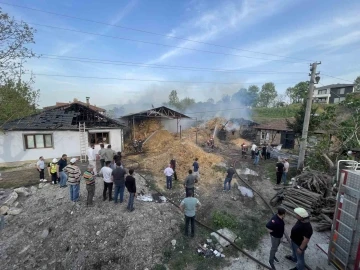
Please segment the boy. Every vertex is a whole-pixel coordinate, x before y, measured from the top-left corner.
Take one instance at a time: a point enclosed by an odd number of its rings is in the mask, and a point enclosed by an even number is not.
[[[89,164],[86,171],[85,171],[83,175],[83,179],[85,180],[86,188],[88,192],[87,201],[87,206],[93,206],[93,199],[95,192],[95,178],[93,170],[94,170],[94,166],[90,164]]]
[[[47,167],[48,169],[49,176],[50,176],[52,180],[52,184],[57,184],[58,177],[57,176],[57,171],[56,166],[58,161],[55,157],[52,161],[52,162],[49,163]]]

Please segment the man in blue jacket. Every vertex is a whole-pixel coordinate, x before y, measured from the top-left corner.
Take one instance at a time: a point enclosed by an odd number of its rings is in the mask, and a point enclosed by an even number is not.
[[[281,239],[283,236],[284,232],[285,224],[283,220],[285,216],[286,211],[282,207],[278,208],[277,214],[272,217],[270,221],[266,224],[266,228],[267,228],[270,234],[271,238],[271,247],[269,260],[269,264],[272,269],[276,269],[274,265],[274,261],[278,263],[279,261],[275,256],[276,253],[280,244]]]

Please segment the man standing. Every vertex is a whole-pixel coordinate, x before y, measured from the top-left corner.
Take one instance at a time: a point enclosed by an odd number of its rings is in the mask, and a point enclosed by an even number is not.
[[[85,180],[86,188],[88,192],[87,199],[87,206],[92,206],[93,204],[93,199],[95,192],[95,177],[93,171],[93,165],[91,165],[89,164],[86,171],[85,171],[83,175],[83,179]]]
[[[257,148],[257,146],[253,143],[251,147],[251,154],[253,160],[255,157],[255,151]]]
[[[41,182],[47,182],[47,181],[44,176],[44,173],[45,165],[43,156],[40,156],[40,157],[36,164],[37,170],[39,171],[40,181]]]
[[[107,198],[106,194],[108,190],[109,197],[109,201],[112,201],[112,191],[113,187],[112,176],[112,169],[110,168],[111,162],[112,161],[107,161],[106,160],[105,165],[100,171],[99,174],[103,176],[104,184],[103,196],[103,200],[104,202]]]
[[[254,151],[254,160],[253,164],[256,165],[258,165],[260,157],[260,152],[258,148],[256,147]]]
[[[185,216],[185,236],[188,236],[188,232],[189,222],[191,225],[191,237],[194,237],[195,229],[195,217],[196,211],[201,205],[198,199],[193,197],[193,195],[192,191],[189,191],[186,198],[182,201],[180,205],[180,209],[184,212]]]
[[[282,175],[284,185],[288,184],[287,183],[287,175],[289,171],[289,164],[288,159],[285,158],[284,161],[284,166],[283,177]]]
[[[166,181],[167,189],[172,189],[172,175],[174,174],[174,170],[171,168],[171,164],[169,164],[167,168],[164,171],[164,173],[166,177]]]
[[[267,151],[266,153],[267,149],[265,145],[263,145],[262,150],[262,155],[265,161],[267,158]]]
[[[52,161],[52,162],[49,163],[47,167],[48,169],[49,176],[51,177],[52,183],[53,184],[57,184],[58,177],[57,176],[57,163],[58,161],[55,157]]]
[[[295,208],[294,211],[298,220],[291,230],[291,236],[290,236],[292,243],[292,255],[285,256],[285,258],[296,263],[296,267],[289,270],[305,270],[305,252],[308,243],[313,233],[313,230],[310,221],[309,214],[305,209],[301,208]]]
[[[70,164],[66,166],[63,170],[63,172],[68,173],[68,182],[70,186],[70,200],[73,202],[77,202],[79,198],[80,182],[81,176],[81,172],[78,166],[75,164],[77,160],[75,157],[70,160]]]
[[[127,208],[130,212],[134,211],[135,208],[133,207],[134,199],[136,196],[136,184],[135,179],[133,176],[134,170],[132,169],[129,170],[129,175],[127,176],[125,181],[125,185],[129,193],[129,199]]]
[[[285,224],[283,220],[285,216],[286,211],[282,207],[278,208],[277,214],[273,216],[271,220],[266,224],[266,228],[267,228],[270,234],[271,238],[271,247],[269,260],[269,264],[272,269],[276,269],[274,265],[274,261],[278,263],[279,261],[276,257],[275,255],[277,251],[280,244],[281,239],[283,236],[284,232]]]
[[[96,152],[94,144],[91,144],[87,151],[88,161],[89,161],[89,165],[92,165],[93,166],[93,170],[94,174],[97,174],[96,164],[97,150]]]
[[[198,181],[200,178],[199,169],[198,158],[195,158],[193,165],[193,170],[194,168],[193,174],[197,179]]]
[[[105,164],[108,161],[112,162],[114,157],[116,153],[115,151],[111,149],[111,145],[108,145],[106,149],[105,150],[105,155],[104,153],[105,160]]]
[[[122,168],[121,163],[119,160],[116,164],[116,169],[112,171],[112,175],[113,183],[115,184],[114,197],[115,195],[114,202],[116,204],[117,204],[119,193],[120,195],[120,203],[124,202],[123,201],[125,186],[125,177],[126,173],[125,169]]]
[[[170,159],[171,168],[173,169],[174,173],[173,172],[174,178],[174,180],[177,181],[176,166],[176,161],[173,156],[171,160]]]
[[[277,183],[275,184],[279,185],[281,182],[281,180],[283,175],[284,169],[284,165],[280,158],[278,158],[278,162],[276,164],[276,169]]]
[[[197,179],[195,175],[192,174],[192,170],[190,170],[188,172],[189,174],[186,178],[184,182],[184,185],[186,193],[187,195],[191,190],[193,195],[194,193],[194,187],[196,180]]]
[[[63,170],[67,165],[67,155],[65,154],[63,154],[61,159],[58,161],[57,168],[57,177],[60,178],[60,188],[64,188],[67,187],[66,182],[67,180],[67,176]]]
[[[231,189],[231,183],[234,173],[235,175],[235,171],[233,165],[234,164],[231,164],[227,171],[227,173],[224,183],[224,187],[223,191],[230,191]]]
[[[101,168],[105,166],[105,151],[104,144],[101,143],[100,145],[100,149],[98,153],[98,154],[100,157],[100,164]]]

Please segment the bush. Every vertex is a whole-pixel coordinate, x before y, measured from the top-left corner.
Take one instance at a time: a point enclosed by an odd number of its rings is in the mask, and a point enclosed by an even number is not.
[[[238,226],[238,222],[235,216],[232,215],[226,212],[220,211],[215,211],[212,216],[212,220],[213,224],[216,229],[226,228],[231,229],[236,229]]]

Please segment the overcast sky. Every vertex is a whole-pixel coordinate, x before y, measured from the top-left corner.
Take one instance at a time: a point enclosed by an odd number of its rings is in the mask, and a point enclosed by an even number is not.
[[[34,51],[45,56],[28,62],[25,67],[37,74],[35,87],[41,90],[40,106],[52,105],[57,101],[69,101],[75,98],[83,100],[89,95],[92,104],[102,105],[144,101],[158,104],[166,100],[170,91],[175,88],[181,98],[188,96],[197,100],[218,99],[224,94],[233,92],[252,83],[260,86],[267,81],[274,82],[279,93],[283,94],[287,87],[308,79],[310,61],[323,61],[318,70],[322,72],[321,84],[340,83],[351,83],[360,73],[360,1],[318,0],[294,0],[290,1],[278,0],[266,1],[214,0],[105,0],[101,1],[73,0],[54,1],[32,0],[0,0],[2,9],[19,20],[42,25],[30,25],[36,28]],[[208,71],[154,68],[154,65],[196,67],[212,69],[237,69],[235,73]],[[71,57],[117,61],[116,65],[84,62],[67,61]],[[27,9],[20,6],[82,18],[83,20]],[[153,68],[128,64],[130,63],[147,63]],[[110,25],[116,25],[141,30],[135,31]],[[183,38],[188,40],[175,39],[163,35],[170,35]],[[44,75],[79,76],[75,77],[53,77]],[[49,55],[54,55],[62,59],[48,59]],[[174,81],[181,82],[158,82],[145,80]],[[324,74],[337,77],[344,80],[328,77]],[[117,80],[113,79],[134,79],[133,81]],[[153,32],[161,35],[146,33],[141,31]],[[68,29],[89,33],[73,32]],[[270,74],[263,71],[277,71]],[[17,6],[5,5],[6,2]],[[220,45],[215,46],[198,42]],[[221,84],[199,82],[217,82]]]

